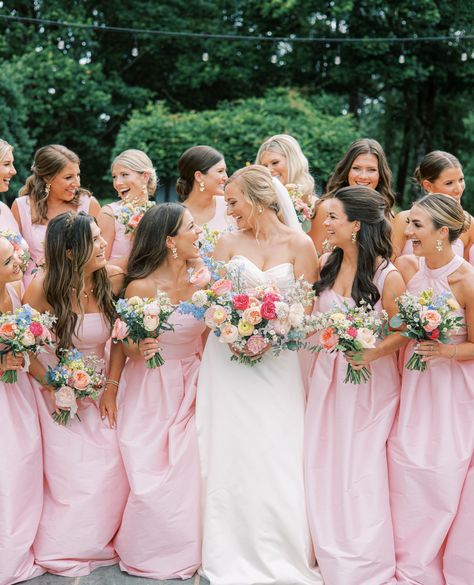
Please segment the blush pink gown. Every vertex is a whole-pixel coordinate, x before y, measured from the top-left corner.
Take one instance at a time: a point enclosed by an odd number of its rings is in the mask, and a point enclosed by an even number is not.
[[[34,549],[37,563],[52,573],[70,577],[87,575],[97,567],[113,564],[119,562],[112,541],[120,524],[129,489],[119,451],[116,431],[109,428],[107,421],[101,421],[97,402],[90,399],[79,401],[78,414],[81,420],[75,419],[66,427],[56,424],[51,417],[53,407],[48,392],[37,390],[37,399],[43,438],[45,484],[44,507]],[[85,354],[93,352],[100,357],[104,357],[104,347],[111,334],[111,328],[99,313],[84,314],[84,321],[77,326],[77,336],[73,340],[74,346]],[[53,365],[57,361],[54,354],[40,354],[43,363]]]
[[[9,207],[4,203],[0,201],[0,230],[9,230],[15,233],[20,233],[19,227]]]
[[[227,207],[223,196],[215,196],[214,199],[216,207],[214,216],[206,224],[209,229],[214,230],[223,231],[227,230],[232,223],[231,219],[227,215]]]
[[[46,234],[47,225],[34,223],[32,221],[30,202],[29,196],[21,196],[16,199],[17,206],[21,221],[21,234],[28,244],[31,258],[28,268],[25,273],[23,279],[25,290],[34,276],[31,271],[36,268],[36,263],[42,263],[44,259],[44,242]],[[83,195],[80,199],[77,211],[83,211],[88,213],[91,199],[89,196]]]
[[[18,371],[18,382],[14,384],[7,384],[0,382],[0,426],[1,430],[0,451],[0,459],[3,471],[0,475],[0,585],[8,585],[33,578],[44,573],[44,569],[35,565],[32,547],[40,519],[43,497],[41,435],[33,388],[25,371]],[[14,288],[6,284],[14,309],[22,305]]]
[[[123,201],[116,201],[103,207],[103,211],[114,217],[115,225],[114,224],[115,234],[110,257],[110,261],[124,257],[128,257],[131,249],[132,243],[130,235],[125,233],[125,226],[118,221],[115,217],[118,208],[123,205]]]
[[[440,358],[430,361],[426,372],[409,371],[403,366],[400,409],[388,446],[391,500],[397,561],[397,577],[402,585],[472,585],[474,581],[474,472],[473,461],[474,439],[474,360],[461,361]],[[447,277],[466,261],[456,255],[449,263],[439,269],[429,270],[423,257],[419,258],[419,270],[407,284],[408,292],[417,293],[430,288],[437,292],[451,292]],[[464,328],[452,336],[451,341],[455,344],[467,340]],[[414,343],[410,341],[403,358],[404,365],[414,352]]]
[[[116,549],[120,557],[120,568],[131,574],[160,580],[191,578],[201,563],[200,483],[199,458],[195,422],[195,403],[197,379],[200,362],[201,335],[205,327],[202,321],[196,321],[193,316],[174,313],[170,320],[175,326],[175,331],[162,334],[160,339],[164,364],[159,368],[147,369],[142,358],[131,358],[127,362],[122,375],[118,396],[118,421],[117,425],[120,447],[131,488],[121,527],[115,540]]]
[[[372,375],[368,383],[357,385],[342,382],[346,373],[347,363],[342,353],[316,353],[309,374],[309,392],[305,423],[305,471],[307,502],[311,531],[317,559],[326,585],[376,585],[395,584],[395,557],[389,501],[386,444],[395,416],[399,400],[400,380],[395,355],[383,357],[370,364]],[[346,302],[350,307],[355,305],[353,299],[340,296],[332,290],[324,290],[319,297],[316,309],[323,313]],[[382,295],[385,277],[396,268],[390,264],[376,271],[374,282]],[[380,299],[374,308],[382,310]]]

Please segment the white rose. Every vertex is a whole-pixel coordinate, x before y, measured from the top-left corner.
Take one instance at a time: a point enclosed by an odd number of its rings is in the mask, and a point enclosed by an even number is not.
[[[159,303],[155,302],[150,303],[144,307],[143,312],[144,315],[148,315],[155,316],[159,315],[161,310]]]
[[[33,346],[35,343],[35,336],[29,331],[25,331],[20,340],[22,344],[26,347]]]
[[[154,331],[158,328],[159,322],[159,318],[155,315],[145,315],[143,321],[144,328],[148,331]]]
[[[290,311],[288,304],[284,302],[280,301],[275,301],[275,306],[276,312],[278,319],[283,320],[287,319]]]
[[[303,324],[304,316],[304,306],[300,303],[295,303],[290,306],[289,315],[289,319],[291,326],[295,327],[299,327]]]
[[[356,340],[361,344],[364,349],[374,348],[376,343],[376,337],[370,329],[366,328],[362,328],[358,330]]]
[[[206,304],[207,300],[207,295],[204,290],[200,290],[195,292],[192,296],[192,303],[198,307],[202,307]]]
[[[221,334],[218,340],[223,343],[234,343],[239,337],[238,328],[230,323],[228,323],[220,328]]]

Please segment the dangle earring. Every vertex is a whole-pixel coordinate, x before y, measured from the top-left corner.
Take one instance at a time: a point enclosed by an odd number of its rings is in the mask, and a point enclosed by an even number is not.
[[[263,209],[262,206],[259,206],[258,208],[258,212],[259,214],[263,213]]]
[[[205,188],[204,180],[203,182],[202,180],[199,184],[199,188],[200,192],[204,192]]]
[[[178,254],[176,246],[174,244],[174,246],[170,248],[173,259],[178,259]]]
[[[352,243],[354,243],[354,245],[357,241],[357,232],[352,232],[351,239]]]
[[[50,192],[51,184],[46,182],[44,190],[45,196],[46,197],[48,197]]]
[[[144,196],[148,197],[148,193],[147,186],[146,184],[143,184],[142,188],[142,192]]]
[[[443,248],[443,243],[442,241],[438,239],[436,242],[436,248],[438,252],[442,252]]]

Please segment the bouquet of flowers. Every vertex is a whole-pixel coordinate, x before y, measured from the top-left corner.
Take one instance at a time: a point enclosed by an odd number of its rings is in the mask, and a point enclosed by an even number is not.
[[[146,211],[155,205],[155,201],[148,201],[144,204],[140,205],[132,201],[124,203],[116,209],[115,216],[118,222],[125,226],[125,233],[129,234],[134,232],[139,223]]]
[[[462,317],[455,315],[455,311],[459,310],[459,305],[449,292],[435,293],[431,288],[418,295],[405,293],[397,299],[398,313],[389,321],[392,327],[397,328],[405,324],[407,329],[401,334],[409,338],[420,341],[427,340],[437,340],[442,343],[448,343],[450,334],[460,328],[463,324]],[[406,364],[407,370],[426,371],[428,364],[421,356],[415,352]]]
[[[143,298],[136,296],[126,299],[120,299],[114,304],[119,317],[115,322],[112,333],[112,338],[113,342],[124,341],[126,344],[130,340],[137,344],[143,339],[152,337],[153,338],[158,337],[162,331],[174,331],[174,326],[167,322],[174,309],[169,298],[165,293],[158,291],[156,298]],[[158,351],[153,357],[146,361],[147,368],[155,368],[160,366],[165,362]]]
[[[75,348],[68,350],[63,350],[59,363],[53,368],[49,366],[45,378],[47,383],[55,388],[56,405],[60,412],[53,412],[52,417],[58,424],[65,425],[75,416],[79,419],[77,401],[89,397],[95,400],[99,397],[101,391],[105,385],[106,377],[104,373],[105,367],[105,362],[92,353],[85,356]]]
[[[0,236],[4,237],[13,245],[14,251],[17,255],[20,262],[20,267],[23,273],[25,272],[28,266],[30,259],[29,247],[27,243],[21,235],[21,234],[13,232],[7,229],[8,230],[0,230]]]
[[[12,312],[6,312],[0,316],[0,343],[3,347],[0,351],[0,357],[11,351],[15,355],[23,355],[25,362],[24,370],[28,370],[30,361],[28,353],[31,352],[37,354],[47,345],[52,345],[52,340],[51,329],[56,319],[48,313],[40,313],[26,304]],[[0,371],[0,381],[7,383],[16,383],[18,380],[18,375],[16,370],[8,370],[4,371]]]
[[[297,350],[305,346],[304,340],[307,335],[314,330],[313,317],[305,315],[305,307],[312,303],[314,296],[310,285],[301,278],[295,282],[294,286],[283,291],[272,285],[261,286],[243,293],[241,284],[235,285],[230,278],[220,278],[211,285],[209,289],[196,291],[189,302],[181,303],[179,309],[182,313],[191,313],[197,318],[204,318],[207,325],[220,340],[238,353],[231,355],[231,360],[250,365],[254,365],[262,359],[262,351],[269,346],[275,356],[285,349]]]
[[[301,224],[304,231],[307,232],[311,229],[311,222],[314,212],[314,205],[307,203],[306,198],[302,192],[299,185],[291,184],[285,185],[295,209],[298,219]]]
[[[202,225],[202,232],[199,238],[199,243],[200,255],[203,257],[208,256],[212,253],[214,249],[216,244],[220,237],[222,232],[218,230],[213,230],[209,228],[207,224]]]
[[[320,313],[315,317],[319,336],[319,344],[311,348],[313,351],[342,352],[359,352],[365,349],[375,348],[378,339],[382,336],[388,317],[386,311],[378,312],[369,305],[364,303],[357,307],[350,308],[345,302],[343,308],[335,306],[331,311]],[[358,384],[365,383],[371,378],[371,371],[365,367],[359,370],[355,370],[352,365],[348,363],[344,383]]]

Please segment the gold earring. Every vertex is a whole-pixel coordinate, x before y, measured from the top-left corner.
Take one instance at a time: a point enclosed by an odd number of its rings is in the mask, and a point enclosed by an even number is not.
[[[178,254],[177,249],[175,245],[172,245],[174,246],[170,248],[173,259],[178,259]]]
[[[48,197],[49,196],[51,184],[47,183],[46,182],[44,190],[45,196],[46,197]]]
[[[263,211],[263,210],[262,206],[259,206],[258,208],[258,212],[260,215]]]
[[[147,196],[148,196],[147,184],[143,184],[142,189],[143,194]]]
[[[438,252],[442,252],[443,248],[443,243],[442,241],[438,239],[436,242],[436,247]]]
[[[205,188],[204,180],[203,182],[202,180],[199,184],[199,188],[200,192],[204,192]]]
[[[352,243],[354,243],[354,245],[357,241],[357,232],[352,232],[351,239]]]

